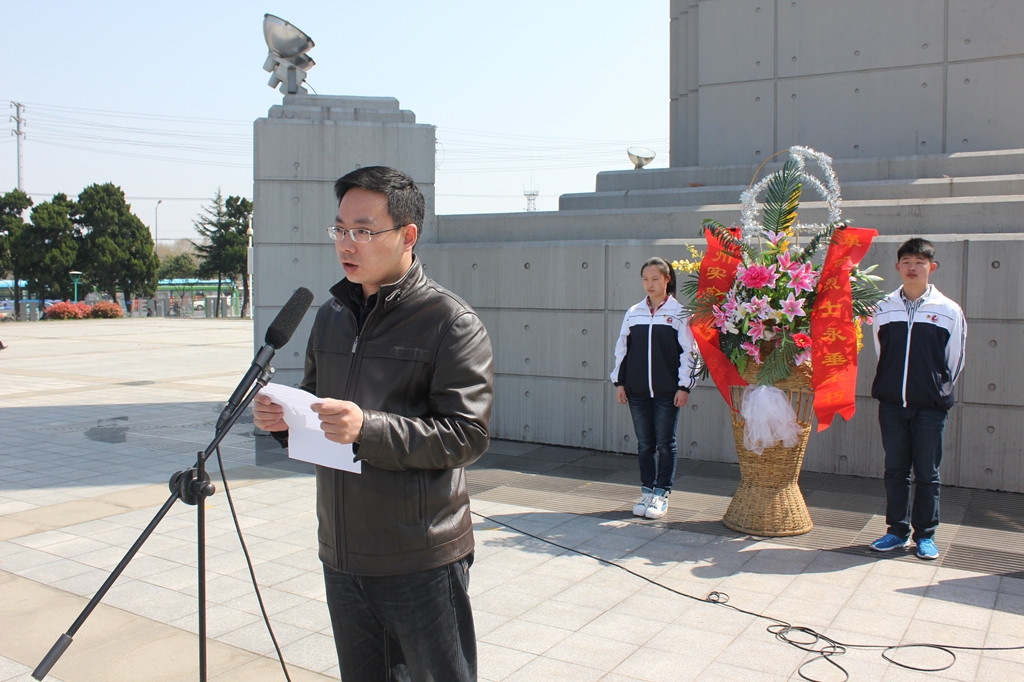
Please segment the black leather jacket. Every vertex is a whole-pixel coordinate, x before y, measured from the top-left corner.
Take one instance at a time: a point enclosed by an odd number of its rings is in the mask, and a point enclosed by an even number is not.
[[[355,453],[362,462],[361,475],[318,466],[316,470],[319,558],[333,570],[363,575],[398,575],[447,565],[468,555],[474,548],[465,467],[478,459],[489,446],[489,421],[493,398],[493,361],[491,344],[481,320],[464,301],[426,277],[417,258],[411,268],[398,283],[382,287],[361,331],[357,323],[358,307],[350,295],[356,286],[344,279],[331,288],[333,299],[319,307],[308,344],[302,388],[318,396],[349,400],[364,409],[364,425]]]

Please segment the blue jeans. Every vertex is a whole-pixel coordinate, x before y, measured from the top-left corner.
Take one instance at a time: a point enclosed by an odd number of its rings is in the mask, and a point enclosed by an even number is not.
[[[660,488],[671,492],[674,479],[677,457],[676,432],[679,410],[674,404],[674,397],[662,398],[653,398],[628,396],[628,402],[636,434],[641,482],[642,487],[651,489]]]
[[[885,457],[884,479],[887,499],[886,518],[889,532],[901,538],[908,538],[913,528],[913,542],[933,538],[939,521],[940,471],[942,455],[942,439],[947,411],[905,407],[894,404],[880,402],[878,416]],[[913,471],[913,501],[911,504],[911,471]]]
[[[469,682],[477,680],[477,656],[475,631],[468,593],[469,570],[474,558],[470,555],[452,564],[406,575],[371,577],[336,572],[324,565],[326,594],[340,666],[341,679],[347,682],[426,682]]]

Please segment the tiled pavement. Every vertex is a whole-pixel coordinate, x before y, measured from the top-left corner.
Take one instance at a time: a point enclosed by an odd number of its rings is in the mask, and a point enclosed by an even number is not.
[[[1024,680],[1024,495],[945,488],[938,561],[868,553],[864,544],[883,532],[881,481],[805,473],[800,479],[816,528],[793,538],[759,539],[728,531],[720,522],[737,480],[736,466],[683,460],[667,517],[657,522],[635,520],[628,514],[635,492],[635,458],[613,454],[501,441],[470,471],[478,547],[471,582],[483,680],[738,680],[845,679],[841,671],[813,653],[837,641],[847,649],[833,659],[855,680]],[[0,681],[25,680],[59,636],[66,631],[169,495],[166,481],[208,445],[219,409],[252,359],[252,327],[247,321],[138,319],[0,324],[0,422]],[[293,681],[338,678],[315,546],[314,487],[308,471],[283,460],[275,444],[253,436],[250,424],[238,424],[222,445],[224,469],[274,631]],[[197,679],[196,509],[178,501],[92,614],[46,680],[83,681]],[[218,491],[207,503],[209,680],[285,680],[261,617],[218,474],[213,474]],[[883,654],[886,646],[910,643],[941,643],[949,648],[905,647]],[[780,621],[790,623],[790,644],[772,632]],[[889,661],[919,668],[949,668],[925,673]]]

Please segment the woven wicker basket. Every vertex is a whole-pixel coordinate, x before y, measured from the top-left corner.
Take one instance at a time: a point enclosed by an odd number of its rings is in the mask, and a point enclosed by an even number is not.
[[[813,400],[809,368],[802,366],[797,368],[788,379],[775,385],[789,398],[802,429],[795,447],[786,447],[781,444],[766,448],[760,456],[744,447],[744,421],[740,412],[745,387],[736,386],[730,387],[731,397],[735,410],[732,414],[732,425],[740,468],[740,482],[723,519],[724,526],[736,531],[756,536],[775,537],[798,535],[811,531],[813,523],[798,484],[798,480],[811,429]],[[754,384],[756,367],[749,367],[743,378]]]

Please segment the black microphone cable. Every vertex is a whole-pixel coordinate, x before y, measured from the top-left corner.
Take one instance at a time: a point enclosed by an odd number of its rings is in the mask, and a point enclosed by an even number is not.
[[[287,666],[275,635],[262,597],[249,551],[245,542],[226,477],[219,444],[215,450],[217,458],[218,467],[233,524],[240,543],[260,610],[262,616],[284,675],[285,680],[291,682]]]
[[[265,345],[259,350],[248,371],[227,402],[218,419],[215,429],[218,433],[228,423],[245,398],[247,406],[273,370],[268,368],[275,352],[288,342],[315,298],[310,290],[300,286],[292,295],[271,323],[265,334]],[[259,586],[254,567],[240,524],[226,476],[219,442],[215,448],[218,467],[233,524],[242,550],[261,614],[286,680],[291,681],[287,666],[272,627]],[[252,388],[257,381],[263,382],[259,386]],[[206,500],[200,500],[198,504],[204,504]]]
[[[850,679],[849,672],[833,659],[852,649],[880,650],[882,658],[898,667],[921,672],[938,672],[951,668],[957,660],[954,651],[1007,651],[1024,650],[1024,646],[1008,647],[976,647],[928,643],[919,643],[888,645],[851,644],[832,639],[808,627],[796,626],[779,618],[748,610],[729,604],[729,594],[715,590],[703,598],[692,595],[659,582],[615,561],[603,558],[515,527],[510,524],[476,512],[470,512],[475,516],[508,529],[516,533],[597,561],[626,572],[657,587],[682,597],[696,601],[721,606],[746,615],[772,622],[766,629],[778,640],[800,649],[817,655],[799,666],[797,671],[801,678],[810,682],[827,682],[823,679],[808,676],[804,669],[817,661],[826,661],[844,675],[842,682]],[[894,656],[900,650],[925,649],[948,654],[949,662],[931,667],[918,667],[896,660]]]

